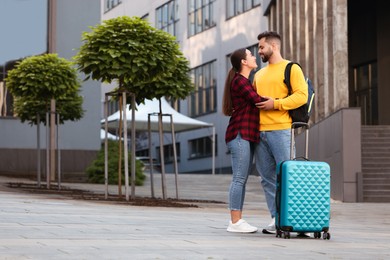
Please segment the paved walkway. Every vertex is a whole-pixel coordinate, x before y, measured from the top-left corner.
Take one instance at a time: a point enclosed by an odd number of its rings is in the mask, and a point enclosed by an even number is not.
[[[30,194],[5,187],[7,182],[18,182],[22,180],[0,177],[0,259],[202,259],[206,260],[229,259],[390,259],[390,204],[368,203],[348,203],[332,202],[332,209],[330,233],[332,237],[328,240],[310,238],[302,239],[298,238],[284,239],[260,233],[250,234],[234,234],[226,232],[229,217],[226,204],[210,203],[199,203],[199,208],[183,208],[141,207],[107,202],[74,200],[56,195],[44,195]],[[230,175],[179,175],[179,198],[215,200],[226,202]],[[256,176],[250,176],[244,213],[246,220],[253,225],[262,226],[270,221],[261,189]],[[63,183],[64,186],[104,193],[104,185],[78,184]],[[167,175],[168,197],[175,198],[174,174]],[[150,196],[150,181],[142,187],[136,187],[136,196]],[[156,195],[161,197],[161,192],[159,176],[155,177]],[[118,187],[110,186],[110,192],[115,193]]]

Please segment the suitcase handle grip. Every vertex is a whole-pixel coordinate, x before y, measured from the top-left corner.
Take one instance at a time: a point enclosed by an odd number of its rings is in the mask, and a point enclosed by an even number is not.
[[[307,129],[309,128],[309,124],[304,122],[293,122],[291,126],[292,129],[295,129],[303,126]]]
[[[303,126],[304,128],[305,126],[305,157],[308,161],[308,148],[309,136],[308,138],[309,132],[308,134],[309,128],[309,124],[304,122],[293,122],[291,125],[291,134],[290,153],[290,160],[293,160],[294,158],[295,137],[295,135],[294,130]]]

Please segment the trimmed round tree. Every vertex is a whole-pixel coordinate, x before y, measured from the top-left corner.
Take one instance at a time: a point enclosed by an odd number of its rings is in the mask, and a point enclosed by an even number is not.
[[[188,61],[181,52],[178,44],[173,36],[165,32],[152,27],[148,22],[137,17],[123,16],[103,21],[102,23],[92,28],[91,32],[84,32],[82,38],[84,43],[75,57],[79,69],[86,74],[88,78],[110,83],[117,80],[119,93],[125,91],[135,95],[138,103],[142,102],[146,99],[160,98],[164,96],[184,99],[193,90],[193,86],[189,77],[189,68]]]
[[[38,124],[38,137],[39,135],[39,123],[49,124],[46,120],[46,113],[50,111],[54,100],[56,101],[56,111],[60,125],[69,120],[74,121],[80,119],[83,115],[82,104],[83,100],[79,93],[81,85],[77,76],[77,71],[73,63],[63,58],[59,58],[57,54],[42,54],[44,55],[32,56],[24,59],[17,64],[14,69],[10,70],[6,79],[7,86],[14,99],[14,111],[22,122],[28,121],[30,125]],[[47,175],[47,188],[50,188],[50,181],[55,179],[55,132],[54,130],[57,123],[52,113],[49,120],[51,125],[50,132],[50,145],[51,149],[50,154],[50,169]],[[38,186],[40,186],[40,143],[38,138],[37,140],[38,159],[37,157],[38,167],[37,173],[38,175]]]
[[[79,70],[85,73],[87,77],[109,83],[116,81],[118,85],[116,96],[124,93],[133,95],[131,105],[134,114],[135,102],[140,103],[147,99],[166,97],[176,99],[180,98],[184,99],[194,89],[189,76],[189,66],[188,61],[183,55],[175,38],[168,33],[153,27],[146,21],[138,17],[122,16],[107,20],[92,28],[90,32],[84,32],[82,36],[83,44],[75,58]],[[134,198],[135,169],[132,167],[132,197]],[[132,149],[135,150],[135,130],[132,126]],[[118,187],[121,194],[121,180],[119,179]],[[164,168],[162,168],[163,181],[165,177]],[[136,162],[132,153],[132,162]],[[162,111],[160,107],[160,117]],[[128,199],[128,193],[125,198]]]
[[[56,99],[56,110],[59,115],[59,119],[61,124],[68,120],[74,121],[82,118],[83,114],[82,104],[83,100],[79,93],[81,85],[77,76],[77,70],[74,68],[73,63],[63,58],[59,58],[57,54],[42,54],[44,55],[32,56],[24,59],[14,67],[16,68],[9,71],[6,80],[7,87],[14,98],[14,111],[22,122],[28,121],[30,125],[37,124],[37,115],[39,115],[39,121],[46,124],[46,114],[50,108],[50,100]]]

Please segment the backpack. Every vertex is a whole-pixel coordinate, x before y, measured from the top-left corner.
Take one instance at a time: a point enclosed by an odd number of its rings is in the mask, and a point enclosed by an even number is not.
[[[302,122],[307,123],[309,120],[310,116],[312,112],[312,107],[315,95],[314,90],[312,83],[310,79],[306,77],[306,81],[308,89],[308,98],[307,103],[295,109],[289,110],[288,111],[293,123],[296,122]],[[286,67],[285,69],[284,78],[284,82],[286,85],[288,89],[288,95],[291,95],[292,91],[290,80],[291,68],[293,64],[296,64],[301,67],[299,63],[293,62],[289,62]]]

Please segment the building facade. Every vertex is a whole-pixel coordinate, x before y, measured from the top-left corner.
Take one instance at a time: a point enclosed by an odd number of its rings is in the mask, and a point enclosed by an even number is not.
[[[379,0],[368,2],[361,0],[329,0],[317,1],[299,0],[295,1],[285,0],[263,0],[264,15],[268,18],[269,29],[278,31],[284,39],[283,52],[285,57],[300,62],[306,74],[313,80],[316,90],[315,113],[311,130],[311,147],[314,151],[311,158],[328,161],[332,167],[332,198],[348,202],[363,201],[390,201],[390,166],[386,163],[390,158],[388,150],[390,130],[389,109],[389,90],[388,85],[390,74],[390,52],[387,47],[390,39],[388,8],[385,1]]]
[[[65,178],[72,173],[85,173],[85,169],[95,157],[101,145],[100,134],[101,105],[100,100],[100,82],[87,81],[82,84],[82,95],[84,99],[83,108],[85,112],[84,116],[80,121],[72,122],[66,122],[58,128],[58,147],[61,152],[61,168]],[[43,41],[48,43],[44,48],[44,53],[49,52],[58,53],[59,57],[70,60],[77,54],[77,49],[81,44],[81,33],[89,30],[89,26],[93,26],[100,23],[100,2],[95,0],[46,0],[37,2],[33,4],[44,3],[39,6],[44,16],[49,17],[42,26],[47,30],[47,38]],[[21,122],[12,112],[12,98],[6,94],[6,82],[2,76],[1,82],[1,96],[0,135],[0,174],[27,175],[33,176],[37,171],[37,127]],[[41,161],[43,172],[45,168],[46,126],[40,125],[40,138],[42,152]],[[2,68],[3,74],[6,75],[8,69],[13,65],[15,61],[7,61]],[[25,23],[29,23],[26,17],[22,17],[17,9],[13,15]],[[29,1],[18,1],[21,9]],[[25,58],[21,54],[17,54],[16,59]],[[9,7],[4,1],[3,10]],[[0,52],[9,52],[6,48]],[[80,74],[80,81],[85,77]],[[32,34],[31,42],[36,35]],[[7,26],[14,26],[11,22]],[[34,55],[41,53],[30,53]]]
[[[179,112],[196,119],[214,124],[216,132],[216,152],[215,163],[216,173],[231,173],[230,157],[224,139],[229,118],[222,114],[222,100],[225,78],[230,67],[229,55],[238,48],[247,48],[257,55],[257,35],[268,27],[267,20],[263,15],[261,0],[241,0],[237,1],[205,0],[201,1],[189,0],[150,0],[142,1],[120,0],[114,1],[102,0],[102,20],[124,15],[132,17],[137,16],[147,20],[152,26],[170,33],[175,36],[185,57],[189,60],[191,71],[191,77],[195,86],[195,91],[187,99],[178,101],[172,104]],[[178,167],[180,173],[211,173],[212,139],[212,133],[210,129],[200,129],[189,132],[182,132],[176,135],[176,145],[178,156]],[[172,139],[167,135],[164,142],[165,160],[167,172],[173,172]],[[137,155],[149,155],[147,143],[145,142],[137,146]],[[158,139],[153,140],[152,157],[159,158],[159,143]],[[103,86],[103,93],[109,91],[113,86]],[[263,65],[258,57],[259,68]]]
[[[385,1],[377,0],[368,3],[362,0],[349,1],[345,0],[263,0],[259,1],[243,0],[202,0],[170,1],[166,0],[144,1],[135,3],[131,1],[102,1],[103,19],[124,15],[141,17],[146,19],[154,26],[175,35],[183,52],[190,62],[196,92],[176,106],[177,110],[186,115],[215,124],[217,136],[217,147],[216,172],[230,172],[230,159],[223,139],[228,119],[222,116],[220,107],[224,80],[229,67],[228,56],[234,49],[246,47],[257,53],[257,34],[265,30],[276,30],[282,37],[282,55],[287,59],[299,62],[305,73],[314,83],[316,94],[310,142],[309,154],[311,158],[329,162],[332,167],[332,198],[344,201],[364,201],[371,193],[374,200],[389,201],[390,166],[377,160],[387,161],[390,157],[386,147],[390,121],[389,106],[390,91],[387,84],[390,73],[388,44],[390,40],[390,34],[387,29],[390,24]],[[195,131],[188,134],[181,134],[179,141],[180,161],[180,172],[208,172],[209,166],[207,139],[208,133],[204,131]],[[377,150],[368,150],[369,147],[376,147],[375,142],[380,143]],[[379,129],[366,127],[379,125]],[[368,139],[376,135],[378,139]],[[265,65],[259,63],[259,68]]]
[[[344,201],[356,201],[362,194],[364,176],[370,174],[384,176],[379,182],[382,194],[388,194],[390,189],[386,186],[390,179],[390,166],[383,162],[389,161],[387,133],[368,132],[367,137],[376,136],[382,139],[364,141],[363,132],[369,126],[380,126],[385,130],[390,123],[389,103],[390,93],[388,86],[390,74],[390,52],[387,47],[390,42],[390,18],[387,14],[386,1],[380,0],[367,1],[361,0],[183,0],[145,0],[141,1],[125,0],[48,0],[54,7],[56,15],[50,26],[53,28],[51,42],[59,56],[71,59],[81,42],[81,33],[102,20],[124,15],[141,17],[157,28],[168,32],[175,36],[184,54],[190,62],[192,80],[196,91],[184,100],[170,101],[175,109],[188,116],[214,124],[216,132],[216,173],[230,173],[230,157],[224,141],[225,131],[229,118],[222,115],[221,108],[224,81],[229,67],[229,55],[236,49],[245,47],[257,54],[257,35],[264,30],[277,30],[283,38],[282,53],[285,58],[299,62],[305,73],[314,83],[316,95],[311,135],[311,158],[328,161],[332,167],[332,197]],[[68,122],[60,128],[60,146],[64,160],[62,164],[65,172],[84,171],[100,147],[100,121],[103,117],[103,95],[115,86],[88,81],[83,84],[85,116],[80,122]],[[0,172],[34,172],[36,168],[36,129],[21,122],[5,109],[3,104],[10,102],[1,91],[0,142]],[[211,173],[211,130],[209,128],[176,134],[176,145],[180,173]],[[150,156],[146,142],[140,142],[137,146],[137,155],[158,158],[159,142],[154,137]],[[171,138],[167,135],[164,139],[165,160],[167,172],[173,171]],[[366,152],[363,147],[364,142],[373,147],[378,146],[382,151]],[[6,74],[7,62],[2,68],[2,75]],[[111,112],[115,112],[115,104],[111,108]],[[43,132],[40,140],[46,139]],[[4,91],[4,80],[0,85]],[[259,68],[264,66],[259,60]]]

